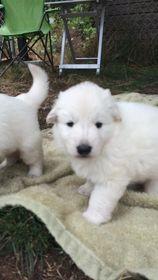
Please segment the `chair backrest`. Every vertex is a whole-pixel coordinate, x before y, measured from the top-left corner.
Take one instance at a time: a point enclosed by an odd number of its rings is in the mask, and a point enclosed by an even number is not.
[[[50,29],[50,27],[48,23],[44,20],[41,28],[41,23],[43,19],[44,11],[44,0],[1,0],[2,5],[3,3],[4,9],[4,17],[5,21],[3,26],[1,27],[0,34],[5,35],[19,35],[27,33],[35,32],[39,31],[40,27],[43,33],[47,33]]]

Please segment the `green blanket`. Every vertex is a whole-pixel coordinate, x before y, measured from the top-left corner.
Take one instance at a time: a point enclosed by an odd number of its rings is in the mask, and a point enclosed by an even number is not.
[[[26,167],[22,164],[17,164],[11,167],[0,170],[0,208],[9,205],[20,205],[33,212],[43,221],[50,232],[61,246],[70,256],[80,269],[82,269],[87,275],[96,280],[114,280],[126,270],[143,275],[152,280],[158,280],[158,197],[132,191],[127,191],[118,206],[114,213],[112,221],[104,225],[98,226],[90,224],[82,217],[82,213],[87,206],[88,199],[78,193],[77,188],[84,182],[74,174],[66,158],[56,150],[53,144],[50,130],[43,131],[43,142],[45,157],[45,170],[44,175],[39,178],[31,178],[25,177],[26,173]],[[134,93],[116,96],[116,99],[123,99],[143,101],[158,105],[158,97],[144,96]]]

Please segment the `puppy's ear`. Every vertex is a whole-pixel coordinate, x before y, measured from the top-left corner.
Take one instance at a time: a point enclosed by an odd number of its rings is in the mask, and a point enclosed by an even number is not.
[[[112,115],[114,121],[120,122],[122,119],[121,120],[121,115],[118,107],[116,103],[114,101],[113,104],[110,108],[111,112],[111,116]]]
[[[111,94],[111,91],[109,89],[105,89],[105,93],[107,97],[107,98],[109,101],[109,107],[108,105],[111,114],[113,118],[114,121],[121,121],[122,119],[121,120],[121,115],[119,109],[117,105],[117,103],[114,99]]]
[[[52,109],[48,114],[46,120],[47,124],[53,124],[57,122],[57,118],[56,109],[55,107],[53,108]]]

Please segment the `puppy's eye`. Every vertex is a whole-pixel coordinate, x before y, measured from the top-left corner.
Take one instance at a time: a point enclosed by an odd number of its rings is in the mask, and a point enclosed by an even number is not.
[[[72,121],[66,123],[66,125],[70,127],[73,127],[74,123],[75,122],[70,122]]]
[[[95,125],[98,129],[102,127],[103,124],[100,122],[96,122]]]

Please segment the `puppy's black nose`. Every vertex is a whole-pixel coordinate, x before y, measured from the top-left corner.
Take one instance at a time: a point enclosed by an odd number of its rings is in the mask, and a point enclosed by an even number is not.
[[[84,157],[85,156],[86,156],[91,152],[92,148],[92,147],[86,144],[82,144],[78,146],[77,145],[77,150],[80,155]]]

